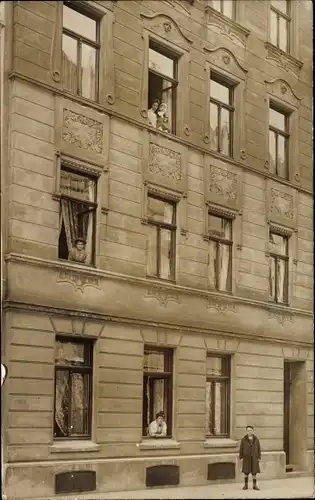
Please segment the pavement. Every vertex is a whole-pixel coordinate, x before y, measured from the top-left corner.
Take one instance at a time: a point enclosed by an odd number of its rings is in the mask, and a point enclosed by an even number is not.
[[[144,490],[138,490],[115,492],[111,492],[100,494],[88,494],[66,495],[64,496],[58,495],[58,499],[63,500],[117,500],[124,499],[126,500],[139,499],[149,500],[154,499],[208,499],[268,499],[279,498],[283,499],[288,498],[315,498],[315,494],[314,477],[301,477],[297,478],[288,478],[264,481],[256,481],[261,491],[256,491],[252,489],[252,482],[250,478],[249,483],[249,488],[246,492],[242,490],[243,484],[239,483],[220,484],[189,487],[178,487],[152,488]],[[27,499],[30,500],[53,500],[55,499],[45,498]]]

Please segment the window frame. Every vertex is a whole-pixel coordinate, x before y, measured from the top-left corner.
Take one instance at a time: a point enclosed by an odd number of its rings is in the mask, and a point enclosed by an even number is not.
[[[269,135],[271,131],[275,137],[275,173],[271,172],[272,174],[284,179],[289,180],[289,174],[290,169],[289,160],[290,136],[290,113],[274,103],[270,101],[269,106],[269,124],[268,122]],[[278,172],[278,144],[279,136],[283,137],[285,141],[285,177],[280,176]],[[270,110],[276,111],[284,116],[285,120],[285,132],[275,127],[270,124]],[[270,155],[270,137],[268,137],[269,149],[269,157]]]
[[[148,277],[155,278],[166,281],[175,281],[176,275],[176,243],[177,221],[177,202],[173,200],[169,199],[158,194],[154,194],[149,192],[148,195],[148,206],[149,204],[149,199],[153,198],[173,206],[172,223],[168,223],[160,221],[156,221],[148,215],[147,220],[147,224],[151,226],[155,226],[157,229],[157,274],[155,275],[148,274]],[[160,276],[161,258],[161,253],[160,251],[161,247],[160,240],[161,228],[168,229],[171,233],[171,245],[170,268],[170,279],[164,278]]]
[[[227,374],[219,376],[211,376],[206,373],[206,383],[211,382],[220,382],[225,381],[227,398],[226,403],[225,413],[227,433],[219,434],[214,433],[210,434],[206,428],[206,438],[211,439],[219,437],[222,438],[229,438],[231,433],[231,417],[230,413],[231,407],[231,356],[229,355],[208,352],[206,358],[218,358],[223,359],[227,361]],[[211,410],[212,418],[212,422],[215,423],[215,406],[213,406]],[[209,408],[206,408],[207,413]],[[220,414],[220,419],[222,416]],[[211,420],[209,417],[209,422]],[[213,394],[210,395],[213,397]]]
[[[216,260],[215,277],[216,279],[215,290],[219,291],[222,293],[228,293],[228,294],[232,293],[232,272],[233,258],[232,254],[233,248],[233,221],[230,217],[224,216],[219,213],[212,212],[211,210],[208,210],[208,217],[213,216],[229,222],[230,228],[231,239],[227,239],[223,237],[217,236],[212,233],[208,222],[208,237],[209,241],[214,241],[216,244]],[[218,259],[219,245],[221,244],[230,247],[229,258],[230,273],[229,274],[229,289],[225,290],[219,290],[218,285],[219,280],[220,276],[217,261],[218,263]],[[209,258],[209,266],[210,264],[210,256]]]
[[[290,54],[291,47],[290,38],[292,16],[291,15],[291,2],[288,0],[286,0],[287,10],[287,14],[278,9],[270,2],[270,11],[275,13],[276,14],[277,26],[277,41],[275,47],[276,47],[283,52],[287,54]],[[280,28],[279,23],[280,17],[281,17],[286,20],[287,24],[287,34],[286,38],[287,48],[285,51],[282,48],[281,50],[279,41],[280,33]],[[269,35],[270,42],[271,44],[271,31]],[[271,22],[270,24],[270,31],[271,29]]]
[[[89,365],[80,366],[62,365],[57,365],[56,358],[54,364],[54,409],[53,440],[58,442],[72,440],[70,441],[90,440],[92,436],[93,399],[93,372],[94,350],[94,344],[93,340],[79,337],[68,337],[60,335],[56,335],[56,342],[84,344],[84,357],[88,356]],[[88,406],[87,417],[87,433],[80,435],[69,435],[62,437],[55,436],[55,429],[56,395],[57,378],[56,377],[57,371],[66,371],[69,373],[87,373],[89,376],[87,405]],[[70,387],[70,402],[71,400],[71,385]],[[69,421],[68,423],[68,429],[69,427]]]
[[[282,305],[289,305],[289,236],[273,229],[269,228],[269,242],[270,240],[270,235],[274,234],[281,237],[285,239],[286,245],[286,255],[275,253],[269,250],[269,258],[273,258],[273,266],[275,263],[275,299],[270,298],[270,282],[269,285],[269,300],[270,302]],[[278,279],[277,281],[278,274],[278,270],[277,266],[278,260],[285,261],[285,275],[284,279],[285,289],[285,296],[283,302],[278,301]],[[269,274],[270,272],[270,264],[269,262]]]
[[[229,19],[233,20],[234,22],[236,19],[236,1],[234,0],[232,2],[232,13],[231,17],[225,14],[224,11],[224,4],[225,0],[219,0],[220,2],[220,10],[219,10],[215,8],[213,3],[211,3],[211,7],[215,10]]]
[[[96,231],[97,223],[96,218],[97,214],[98,202],[94,201],[83,200],[74,196],[70,196],[65,194],[61,192],[61,187],[60,185],[59,206],[59,210],[63,210],[61,204],[63,198],[64,199],[72,201],[86,205],[92,208],[79,213],[82,215],[87,212],[93,213],[92,232],[92,238],[91,261],[89,264],[79,263],[81,265],[95,266],[96,248]],[[60,171],[60,179],[62,171],[73,173],[89,179],[94,182],[95,186],[95,194],[94,199],[97,200],[98,190],[98,177],[88,173],[83,172],[69,167],[61,162]],[[59,257],[59,244],[60,232],[58,239],[58,259],[63,260],[67,260],[67,262],[72,262],[67,259],[63,259],[62,257]],[[71,248],[67,250],[70,252]],[[79,262],[73,262],[77,264]]]
[[[148,63],[148,101],[150,88],[149,90],[150,73],[159,77],[171,83],[170,87],[168,87],[161,92],[161,97],[162,97],[163,92],[172,89],[172,109],[171,130],[167,133],[174,135],[177,133],[176,127],[177,119],[176,117],[177,113],[177,91],[179,83],[179,61],[180,55],[176,53],[173,50],[150,37],[149,38],[149,50],[152,50],[172,60],[174,64],[174,78],[165,75],[155,70],[150,68]],[[158,97],[161,102],[163,98]]]
[[[210,108],[212,104],[216,105],[218,114],[218,143],[217,150],[210,149],[216,153],[217,153],[226,157],[233,158],[234,147],[234,143],[233,139],[234,135],[234,123],[235,105],[234,101],[235,95],[235,85],[229,82],[225,78],[213,71],[210,71],[210,80],[209,103],[209,115],[211,120],[211,113]],[[229,133],[230,137],[229,146],[229,154],[227,155],[220,150],[221,142],[221,114],[222,108],[229,112]],[[228,89],[229,93],[229,104],[224,103],[216,99],[211,96],[211,82],[213,81],[223,86]],[[210,145],[211,143],[211,136],[210,138]],[[211,126],[211,121],[210,122],[210,128]]]
[[[162,347],[153,345],[145,344],[144,349],[144,357],[147,351],[163,352],[164,356],[164,367],[167,359],[167,365],[170,369],[169,371],[157,372],[145,370],[143,362],[143,394],[145,387],[145,377],[151,377],[155,379],[168,379],[168,385],[167,390],[164,389],[164,402],[165,400],[165,394],[167,394],[167,417],[166,421],[167,429],[167,433],[164,439],[172,439],[173,431],[172,425],[173,413],[173,391],[174,369],[174,348]],[[152,437],[145,434],[144,419],[144,399],[142,395],[142,439],[152,439]],[[151,419],[149,423],[156,419],[150,408]]]
[[[95,21],[96,25],[96,41],[91,40],[69,29],[64,27],[62,22],[62,36],[65,35],[77,41],[77,88],[75,94],[83,98],[91,100],[95,102],[99,102],[99,81],[100,59],[101,42],[100,41],[100,19],[97,14],[90,12],[89,8],[82,7],[82,4],[78,5],[74,2],[64,0],[62,4],[75,11],[86,17],[87,17]],[[90,99],[82,95],[82,80],[80,76],[82,47],[82,43],[94,48],[96,53],[95,58],[95,99]],[[68,88],[64,90],[71,92]],[[62,45],[62,53],[63,51],[63,43]],[[63,82],[63,88],[64,86],[64,80]]]

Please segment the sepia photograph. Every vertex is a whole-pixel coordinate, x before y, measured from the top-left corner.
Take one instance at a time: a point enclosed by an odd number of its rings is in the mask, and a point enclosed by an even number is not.
[[[313,193],[313,1],[305,0],[0,0],[1,329],[1,500],[265,499],[315,498],[314,451],[314,218]]]

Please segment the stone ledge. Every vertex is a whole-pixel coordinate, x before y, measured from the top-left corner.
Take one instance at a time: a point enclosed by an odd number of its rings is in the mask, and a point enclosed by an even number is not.
[[[77,440],[79,441],[69,441],[57,442],[50,446],[50,453],[63,453],[94,452],[100,450],[100,445],[92,441],[83,441]]]
[[[238,445],[238,441],[228,438],[209,438],[205,440],[203,444],[204,448],[208,449],[211,448],[236,448]]]
[[[155,438],[151,439],[145,440],[136,445],[138,446],[140,450],[145,450],[164,449],[180,449],[180,443],[173,439],[161,438],[153,439]]]

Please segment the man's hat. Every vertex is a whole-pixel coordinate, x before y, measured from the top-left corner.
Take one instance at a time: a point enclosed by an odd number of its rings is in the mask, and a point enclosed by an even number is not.
[[[86,244],[86,240],[82,237],[79,237],[74,240],[74,244],[78,243],[76,242],[81,242],[85,244]]]

